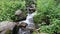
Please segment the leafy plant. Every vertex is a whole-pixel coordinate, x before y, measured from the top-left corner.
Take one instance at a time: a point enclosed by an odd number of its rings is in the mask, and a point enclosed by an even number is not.
[[[11,20],[11,17],[16,16],[14,14],[17,9],[23,9],[24,12],[25,10],[25,1],[19,0],[0,0],[0,21]]]
[[[41,29],[40,32],[46,32],[50,34],[54,34],[54,32],[60,33],[60,25],[59,24],[60,24],[59,22],[60,22],[60,3],[57,5],[57,2],[58,0],[56,1],[55,0],[37,0],[37,15],[35,15],[34,19],[35,23],[40,23],[42,25],[40,27]],[[47,21],[47,24],[49,20],[49,23],[51,23],[49,25],[46,25],[44,24],[43,26],[42,23],[46,23],[46,21]],[[45,18],[48,17],[48,18]],[[49,19],[47,20],[47,19]]]

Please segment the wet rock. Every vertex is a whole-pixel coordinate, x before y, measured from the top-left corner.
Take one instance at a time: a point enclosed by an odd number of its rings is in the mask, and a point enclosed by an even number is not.
[[[8,21],[4,21],[0,23],[0,31],[2,31],[1,34],[5,33],[7,29],[8,30],[12,30],[16,24],[16,23]]]
[[[6,30],[0,33],[1,34],[5,34]]]
[[[19,9],[16,11],[15,12],[15,16],[11,17],[11,18],[14,22],[18,22],[26,19],[27,14],[26,11],[23,11]]]
[[[18,34],[32,34],[29,32],[31,31],[25,28],[23,29],[19,29],[19,30]]]
[[[19,30],[19,26],[15,25],[12,31],[12,34],[17,34]]]
[[[10,30],[6,30],[5,34],[11,34],[13,32]]]

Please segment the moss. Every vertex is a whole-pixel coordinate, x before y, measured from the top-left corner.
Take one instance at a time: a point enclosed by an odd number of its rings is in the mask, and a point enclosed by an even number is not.
[[[11,34],[12,31],[8,29],[5,33],[6,34]]]
[[[36,34],[36,32],[33,32],[33,34]]]

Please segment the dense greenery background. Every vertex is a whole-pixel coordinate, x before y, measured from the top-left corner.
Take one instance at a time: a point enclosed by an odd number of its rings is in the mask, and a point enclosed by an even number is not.
[[[60,0],[37,0],[36,3],[37,13],[34,17],[34,22],[37,23],[41,24],[40,27],[40,29],[41,27],[40,32],[45,32],[51,34],[53,34],[55,32],[60,33]],[[21,9],[26,10],[24,9],[25,7],[25,1],[23,0],[0,0],[0,21],[11,20],[11,17],[13,17],[15,12],[17,9]],[[46,24],[49,23],[48,25]],[[47,19],[47,23],[46,21]],[[43,23],[45,24],[42,24]]]
[[[40,32],[46,32],[50,34],[53,34],[55,32],[60,33],[60,1],[58,0],[37,0],[37,14],[34,18],[34,19],[36,23],[40,23],[41,24],[40,28],[41,28]],[[47,23],[50,23],[48,26]],[[42,23],[46,23],[46,24],[42,24]],[[48,22],[46,22],[46,21],[47,21]]]
[[[25,7],[25,1],[19,0],[0,0],[0,21],[11,20],[11,17],[13,17],[16,10],[20,9],[24,9]]]

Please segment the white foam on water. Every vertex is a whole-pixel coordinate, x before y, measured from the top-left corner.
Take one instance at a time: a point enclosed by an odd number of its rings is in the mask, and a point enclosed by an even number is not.
[[[35,12],[31,14],[28,13],[27,18],[26,16],[26,20],[19,22],[22,23],[23,22],[28,24],[26,28],[33,28],[34,27],[34,23],[33,18],[35,14],[36,16],[36,12]],[[23,29],[21,32],[21,28],[18,33],[19,34],[23,33],[24,31]],[[25,33],[28,33],[30,34],[30,32],[28,32],[28,30],[26,30]],[[26,31],[27,31],[27,32],[26,32]]]

